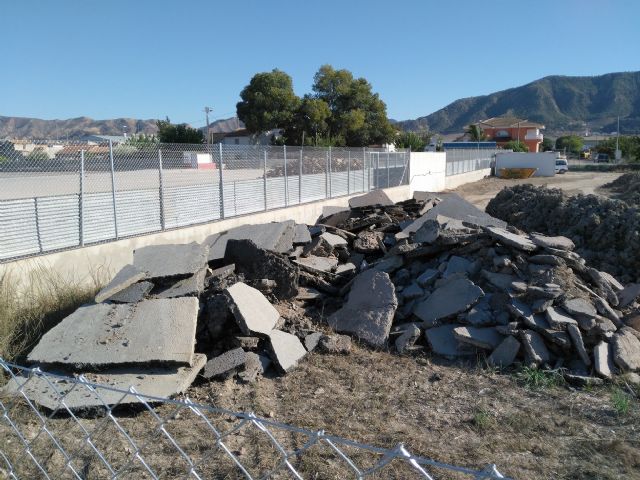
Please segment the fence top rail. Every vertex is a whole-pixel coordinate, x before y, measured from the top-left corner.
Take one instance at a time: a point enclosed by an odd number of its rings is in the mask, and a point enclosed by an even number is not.
[[[83,388],[100,398],[100,391],[117,393],[123,398],[131,394],[150,410],[152,404],[167,404],[186,408],[200,413],[204,412],[229,416],[241,421],[256,423],[262,429],[273,428],[307,436],[314,443],[325,442],[335,448],[340,456],[347,455],[339,449],[347,447],[366,451],[382,457],[375,468],[370,469],[371,472],[376,471],[389,463],[392,459],[399,459],[409,464],[423,478],[433,478],[421,467],[435,467],[449,470],[472,476],[476,479],[509,479],[500,474],[495,465],[491,464],[480,470],[452,465],[411,453],[402,443],[391,449],[379,447],[328,434],[323,430],[315,431],[259,417],[250,412],[238,412],[223,408],[192,402],[186,395],[184,399],[175,399],[152,396],[137,391],[132,387],[126,390],[87,381],[83,376],[73,377],[47,372],[37,367],[31,368],[6,361],[0,356],[0,370],[5,372],[10,380],[18,384],[17,391],[35,411],[35,406],[26,396],[23,390],[25,385],[34,378],[40,378],[53,388],[58,398],[59,405],[58,410],[66,410],[75,418],[64,402],[64,398],[70,390],[61,394],[54,386],[54,382],[61,380],[68,384],[74,385],[72,389]],[[8,409],[4,399],[0,399],[0,408],[7,417]],[[107,415],[112,416],[115,406],[108,407]],[[47,420],[52,421],[53,414]]]

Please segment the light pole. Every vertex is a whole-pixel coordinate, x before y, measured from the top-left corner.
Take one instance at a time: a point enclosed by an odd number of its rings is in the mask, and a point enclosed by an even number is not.
[[[205,106],[204,110],[206,117],[206,143],[209,144],[210,142],[209,122],[209,113],[212,112],[212,108]]]

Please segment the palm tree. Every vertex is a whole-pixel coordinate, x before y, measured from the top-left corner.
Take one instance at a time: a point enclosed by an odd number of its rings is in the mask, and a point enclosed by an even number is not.
[[[465,133],[469,135],[471,141],[478,142],[486,140],[486,135],[485,135],[483,130],[477,125],[475,124],[471,124],[473,125],[469,125],[468,129]]]

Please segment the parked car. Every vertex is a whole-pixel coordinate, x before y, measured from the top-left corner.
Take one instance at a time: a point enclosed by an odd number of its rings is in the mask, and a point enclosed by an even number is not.
[[[598,163],[608,163],[610,160],[609,155],[605,153],[598,153],[595,158],[595,162]]]
[[[569,170],[569,166],[567,160],[563,158],[559,158],[557,159],[556,160],[555,169],[555,173],[559,174],[563,174],[565,173]]]

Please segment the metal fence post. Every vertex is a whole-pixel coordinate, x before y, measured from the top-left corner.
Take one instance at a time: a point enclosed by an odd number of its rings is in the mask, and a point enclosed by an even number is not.
[[[329,189],[328,185],[329,169],[329,156],[328,151],[325,156],[325,198],[329,198]]]
[[[110,163],[111,171],[112,195],[113,208],[114,222],[115,238],[117,239],[119,238],[118,227],[117,215],[116,196],[115,171],[114,164],[113,145],[111,140],[109,140]]]
[[[387,188],[389,188],[390,184],[390,153],[387,149],[386,163],[387,177]]]
[[[39,214],[38,201],[38,197],[34,197],[35,218],[36,232],[39,251],[42,254],[43,250],[40,229]]]
[[[283,145],[284,165],[284,184],[285,202],[285,206],[288,206],[288,186],[287,165],[287,158],[286,145]]]
[[[380,187],[380,152],[377,152],[376,163],[375,174],[374,189],[379,189]]]
[[[350,192],[350,188],[351,168],[351,159],[350,150],[348,150],[348,160],[347,171],[348,175],[347,180],[347,193],[349,196]]]
[[[165,220],[164,197],[164,189],[163,168],[162,153],[161,149],[158,149],[159,171],[159,198],[160,220],[161,230],[165,230]]]
[[[299,161],[299,176],[298,180],[299,186],[298,184],[299,190],[299,204],[303,203],[302,202],[302,178],[303,158],[303,147],[301,147]]]
[[[80,165],[80,172],[79,199],[79,244],[81,247],[84,246],[84,172],[85,164],[84,166],[85,159],[84,154],[84,150],[81,150]]]
[[[220,218],[223,219],[225,218],[224,200],[224,193],[223,170],[223,164],[222,160],[223,156],[223,148],[222,143],[219,143],[218,152],[218,165],[217,165],[219,173],[219,200]],[[235,183],[234,185],[234,197],[235,195]],[[235,204],[235,198],[234,200],[234,206]]]
[[[329,178],[329,198],[332,198],[332,153],[331,146],[329,146],[328,153],[328,170]]]
[[[363,147],[363,160],[362,164],[363,178],[363,183],[362,188],[363,186],[363,192],[366,191],[365,172],[366,174],[366,147]]]
[[[263,171],[264,196],[264,209],[266,212],[267,208],[267,151],[268,150],[264,149]]]

